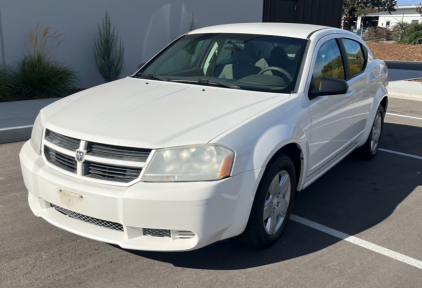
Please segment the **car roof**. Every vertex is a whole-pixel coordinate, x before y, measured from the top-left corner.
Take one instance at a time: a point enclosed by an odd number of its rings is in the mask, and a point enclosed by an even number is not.
[[[345,31],[340,29],[331,27],[307,24],[285,23],[238,23],[236,24],[230,24],[211,26],[203,28],[198,29],[188,32],[188,34],[220,33],[229,33],[250,34],[265,35],[280,36],[297,38],[308,39],[310,35],[316,31],[321,30],[327,30],[323,32],[334,33],[341,31],[343,32]]]

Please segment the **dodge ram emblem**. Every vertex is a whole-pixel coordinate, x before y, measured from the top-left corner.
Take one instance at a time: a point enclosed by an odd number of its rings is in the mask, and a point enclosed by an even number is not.
[[[84,151],[77,150],[76,153],[76,159],[79,163],[80,162],[84,161],[85,153]]]

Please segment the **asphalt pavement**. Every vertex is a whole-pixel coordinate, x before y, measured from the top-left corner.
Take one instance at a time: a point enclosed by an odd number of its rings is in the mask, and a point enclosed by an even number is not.
[[[227,287],[422,287],[422,268],[415,267],[422,261],[422,102],[398,99],[391,99],[381,144],[383,150],[370,162],[348,157],[301,193],[295,203],[293,213],[297,219],[305,219],[329,229],[324,232],[292,220],[279,242],[267,250],[257,250],[241,246],[232,240],[217,243],[196,251],[176,253],[159,253],[125,250],[115,246],[83,238],[59,229],[34,216],[27,205],[27,192],[23,183],[17,155],[24,142],[0,145],[0,260],[0,287]],[[342,236],[346,234],[352,236],[347,238]]]

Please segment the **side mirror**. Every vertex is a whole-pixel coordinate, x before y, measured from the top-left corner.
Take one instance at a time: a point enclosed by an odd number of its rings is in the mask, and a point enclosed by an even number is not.
[[[326,77],[322,77],[321,80],[319,89],[317,88],[310,89],[309,94],[310,99],[320,96],[338,95],[345,94],[348,92],[349,87],[347,82],[343,80],[334,78]]]

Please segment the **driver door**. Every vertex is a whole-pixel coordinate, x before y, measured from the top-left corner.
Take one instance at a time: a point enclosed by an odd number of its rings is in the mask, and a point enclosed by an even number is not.
[[[309,167],[309,176],[315,175],[324,172],[327,164],[338,157],[341,157],[343,151],[347,150],[352,138],[352,132],[354,105],[351,93],[340,95],[320,96],[310,100],[309,106],[312,125],[311,131]],[[328,77],[345,80],[345,68],[341,53],[336,39],[332,38],[319,44],[316,49],[317,53],[314,56],[314,62],[311,89],[314,87],[319,87],[320,81],[322,77]]]

